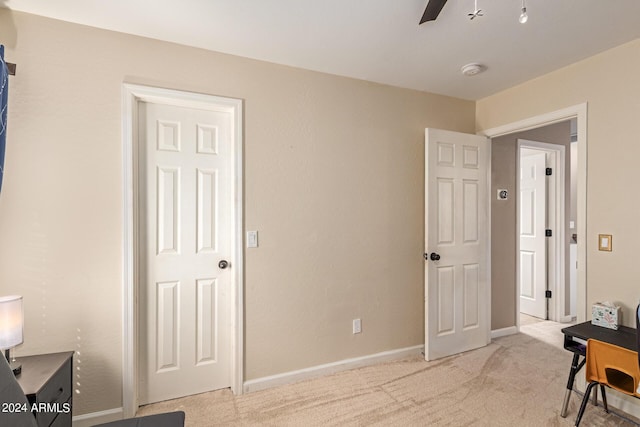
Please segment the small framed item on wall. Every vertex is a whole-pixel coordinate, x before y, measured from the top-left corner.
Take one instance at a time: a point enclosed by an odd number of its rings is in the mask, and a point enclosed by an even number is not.
[[[602,251],[612,251],[612,235],[606,234],[599,234],[598,237],[598,242],[599,250]]]

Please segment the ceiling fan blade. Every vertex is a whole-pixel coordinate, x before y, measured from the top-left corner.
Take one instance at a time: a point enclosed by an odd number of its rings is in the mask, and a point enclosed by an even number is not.
[[[429,1],[423,15],[420,21],[420,25],[428,21],[435,20],[444,6],[447,0],[429,0]]]

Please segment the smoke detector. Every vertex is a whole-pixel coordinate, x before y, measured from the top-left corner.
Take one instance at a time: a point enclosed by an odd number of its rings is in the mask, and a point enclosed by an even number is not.
[[[466,76],[472,76],[476,75],[485,71],[487,67],[481,64],[477,63],[469,63],[471,64],[464,65],[461,69],[462,74]]]

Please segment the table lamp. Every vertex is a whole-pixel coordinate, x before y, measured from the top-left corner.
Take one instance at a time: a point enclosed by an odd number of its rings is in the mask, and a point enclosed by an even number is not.
[[[0,350],[4,350],[6,359],[15,375],[21,374],[21,364],[11,361],[10,356],[10,350],[18,345],[23,343],[23,311],[22,296],[6,296],[0,298]]]

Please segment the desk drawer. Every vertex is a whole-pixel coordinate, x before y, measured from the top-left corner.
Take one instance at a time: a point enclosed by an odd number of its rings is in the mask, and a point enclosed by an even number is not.
[[[65,413],[64,412],[57,414],[57,416],[53,422],[50,426],[51,427],[68,427],[72,425],[72,414],[70,410],[69,412]],[[71,404],[71,403],[70,399],[68,402],[69,404],[69,409]]]
[[[63,415],[66,408],[66,403],[70,401],[72,390],[71,375],[72,365],[70,358],[50,379],[43,387],[36,396],[36,405],[38,405],[38,410],[36,414],[36,419],[39,426],[49,426],[56,416]]]

